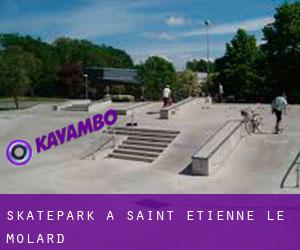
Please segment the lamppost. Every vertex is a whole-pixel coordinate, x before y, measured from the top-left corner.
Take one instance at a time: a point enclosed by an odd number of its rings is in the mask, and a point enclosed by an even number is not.
[[[210,81],[210,49],[209,28],[211,24],[211,21],[210,20],[206,20],[204,23],[206,28],[206,33],[207,37],[206,35],[207,41],[207,90],[209,93]]]
[[[85,83],[85,99],[88,99],[88,74],[84,74],[83,77],[84,75]]]

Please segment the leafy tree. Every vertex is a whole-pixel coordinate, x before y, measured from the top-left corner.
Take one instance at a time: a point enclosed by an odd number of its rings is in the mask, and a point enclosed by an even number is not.
[[[30,80],[30,86],[29,92],[30,90],[30,95],[33,96],[35,95],[35,91],[39,86],[39,82],[42,77],[42,61],[34,56],[34,55],[28,52],[24,52],[24,54],[23,55],[26,60],[26,63],[25,68],[28,76]]]
[[[209,63],[207,63],[207,61],[202,59],[198,60],[193,59],[195,60],[191,61],[188,61],[186,64],[186,69],[196,72],[207,72],[209,65],[209,68],[210,72],[214,72],[215,68],[215,66],[214,62],[209,61]]]
[[[30,92],[32,95],[47,96],[57,95],[57,91],[56,84],[57,80],[58,64],[57,60],[55,57],[52,46],[50,44],[43,42],[39,38],[35,39],[30,36],[21,36],[17,34],[0,34],[0,41],[3,45],[6,48],[10,46],[17,46],[22,49],[25,54],[26,52],[28,57],[27,70],[29,70],[29,75],[31,79],[31,83]]]
[[[26,70],[26,57],[21,48],[17,47],[8,47],[5,51],[1,53],[0,60],[0,87],[5,95],[13,97],[17,109],[19,109],[19,102],[18,97],[23,94],[27,91],[29,87],[30,79]]]
[[[297,1],[293,3],[286,3],[277,8],[275,16],[275,22],[266,26],[263,30],[264,36],[266,43],[262,45],[262,49],[265,54],[266,68],[264,73],[267,77],[267,85],[269,92],[269,96],[273,97],[280,91],[286,91],[290,100],[300,102],[300,81],[299,83],[300,75],[300,2]]]
[[[217,81],[223,84],[224,88],[225,94],[230,95],[235,95],[236,98],[241,101],[255,101],[259,98],[260,94],[260,89],[262,85],[262,79],[258,72],[257,67],[258,61],[260,60],[261,54],[258,47],[256,45],[256,41],[255,37],[247,34],[245,30],[239,29],[237,33],[230,43],[226,45],[226,51],[224,56],[216,61],[216,70],[219,72]]]
[[[186,69],[196,72],[207,72],[208,68],[209,67],[210,72],[213,72],[215,70],[215,66],[214,62],[210,62],[209,60],[209,65],[208,65],[207,61],[202,59],[198,60],[194,59],[195,60],[189,61],[186,64]]]
[[[103,45],[97,45],[85,40],[72,39],[68,38],[58,38],[54,43],[50,44],[44,42],[40,39],[29,36],[23,36],[16,34],[0,34],[0,44],[5,49],[14,46],[21,48],[27,61],[25,68],[30,79],[30,87],[29,92],[31,95],[42,96],[60,96],[69,91],[61,92],[62,89],[59,83],[64,82],[66,78],[62,79],[59,78],[65,70],[64,68],[70,68],[70,65],[76,65],[82,68],[90,66],[97,67],[133,68],[133,62],[130,56],[124,51]],[[77,71],[70,71],[75,73],[74,78],[78,78]]]
[[[190,70],[186,70],[177,74],[178,81],[177,79],[179,87],[180,85],[180,91],[183,96],[183,97],[194,96],[198,96],[201,90],[200,87],[198,80],[197,74],[194,72]]]
[[[170,85],[171,89],[175,92],[178,88],[176,80],[176,72],[173,64],[163,58],[156,56],[152,56],[147,59],[146,62],[139,67],[139,74],[143,83],[145,84],[145,95],[147,99],[154,100],[158,100],[161,98],[161,94],[163,89],[166,85]]]
[[[56,54],[61,65],[77,63],[85,67],[92,66],[105,67],[128,68],[133,68],[133,62],[129,55],[125,52],[114,48],[103,45],[102,46],[96,45],[88,41],[68,38],[59,38],[54,41],[53,46]]]

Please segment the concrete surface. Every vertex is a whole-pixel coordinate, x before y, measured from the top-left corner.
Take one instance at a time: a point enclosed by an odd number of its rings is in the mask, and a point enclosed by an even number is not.
[[[159,119],[159,112],[163,103],[153,103],[136,109],[133,116],[123,116],[119,118],[119,126],[133,120],[137,122],[139,127],[155,129],[164,129],[180,131],[179,135],[159,157],[151,163],[145,163],[133,161],[108,158],[109,154],[127,138],[123,135],[118,135],[113,143],[108,144],[96,153],[84,160],[80,160],[80,155],[102,136],[101,132],[90,135],[38,155],[34,154],[32,161],[24,167],[15,167],[9,164],[5,157],[5,148],[12,139],[24,139],[30,141],[34,146],[34,138],[43,135],[89,116],[86,112],[71,112],[65,111],[55,112],[51,109],[55,103],[39,105],[28,110],[0,112],[0,167],[0,193],[299,193],[299,189],[292,188],[280,189],[280,183],[283,176],[300,149],[300,106],[289,106],[288,114],[285,120],[283,133],[278,135],[272,134],[275,119],[271,114],[269,105],[235,105],[223,104],[207,105],[197,101],[190,104],[188,109],[175,115],[174,119],[168,120]],[[207,177],[191,176],[191,158],[228,119],[240,118],[240,108],[251,107],[256,108],[263,117],[262,134],[256,134],[243,138],[239,146],[228,158],[224,164],[214,175]],[[294,180],[294,170],[290,179]]]

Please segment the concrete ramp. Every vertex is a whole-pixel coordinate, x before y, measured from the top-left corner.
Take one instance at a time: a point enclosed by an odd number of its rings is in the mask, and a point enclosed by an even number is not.
[[[145,102],[129,103],[124,103],[120,102],[122,103],[113,103],[111,107],[109,108],[116,110],[118,114],[118,115],[122,115],[125,116],[130,115],[135,111],[141,109],[150,104],[149,102]]]
[[[63,110],[72,111],[88,111],[88,106],[91,105],[91,100],[87,99],[88,100],[83,99],[85,100],[68,100],[58,105],[54,105],[53,108],[54,111],[59,111]]]
[[[242,137],[243,129],[242,122],[238,120],[234,120],[228,122],[208,140],[204,146],[195,154],[192,157],[192,173],[195,175],[203,175],[207,176],[216,171],[219,166],[224,163],[225,160],[233,149],[237,146],[240,141]]]
[[[200,101],[204,103],[202,104],[205,104],[207,100],[206,98],[199,98],[189,97],[177,103],[175,103],[168,107],[162,108],[160,111],[160,119],[170,119],[174,117],[179,111],[183,111],[189,108],[195,101]]]
[[[112,103],[113,102],[109,99],[101,99],[103,100],[93,101],[93,102],[90,100],[73,100],[67,101],[62,104],[58,106],[57,105],[53,106],[53,110],[60,111],[60,110],[67,111],[81,112],[96,113],[100,111],[102,111],[110,107]]]
[[[224,192],[233,193],[237,190],[241,193],[299,193],[300,190],[296,188],[297,179],[297,166],[292,163],[294,163],[300,148],[300,142],[298,137],[290,137],[288,133],[284,134],[276,135],[270,133],[266,134],[255,134],[245,137],[236,148],[228,157],[221,169],[213,176],[221,176],[220,183],[224,188]],[[282,188],[280,188],[284,176],[288,176],[287,177]],[[295,166],[290,168],[292,164]],[[290,173],[287,175],[287,170]]]

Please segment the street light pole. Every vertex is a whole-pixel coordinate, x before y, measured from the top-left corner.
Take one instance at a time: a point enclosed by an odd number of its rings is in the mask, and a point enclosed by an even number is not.
[[[209,26],[211,25],[211,21],[207,20],[204,22],[206,29],[206,33],[207,37],[206,35],[207,41],[207,90],[209,93],[210,81],[210,43],[209,34],[210,36],[209,31]]]
[[[85,99],[88,99],[88,75],[86,74],[82,75],[84,76],[85,82]]]

